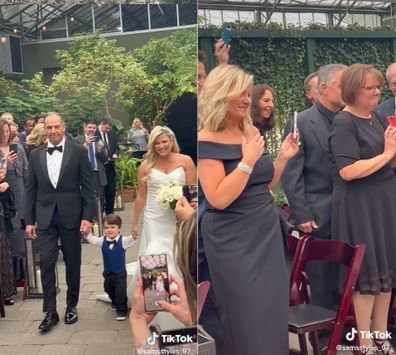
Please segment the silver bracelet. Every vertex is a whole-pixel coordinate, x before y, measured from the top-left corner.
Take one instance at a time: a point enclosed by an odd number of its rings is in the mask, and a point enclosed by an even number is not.
[[[250,167],[246,164],[242,162],[239,162],[237,166],[237,168],[238,168],[244,172],[249,175],[252,173],[252,168]]]

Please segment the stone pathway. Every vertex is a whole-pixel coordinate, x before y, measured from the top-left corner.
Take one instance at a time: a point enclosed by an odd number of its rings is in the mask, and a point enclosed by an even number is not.
[[[61,290],[57,298],[58,310],[61,320],[49,333],[41,334],[38,327],[43,318],[42,307],[42,299],[29,299],[22,301],[22,288],[19,289],[13,306],[6,306],[6,318],[0,318],[0,354],[37,355],[104,355],[115,354],[119,355],[134,354],[134,349],[128,320],[122,321],[115,321],[116,313],[110,309],[110,304],[95,300],[95,294],[103,293],[102,260],[101,251],[98,247],[87,244],[82,244],[82,260],[80,298],[78,306],[79,321],[72,325],[64,325],[63,317],[66,305],[65,299],[66,295],[65,270],[61,253],[58,262],[59,281]],[[131,216],[133,206],[130,202],[123,211],[115,212],[122,217],[123,222],[122,233],[129,236]],[[127,250],[127,262],[136,261],[139,245],[137,244]]]
[[[80,301],[78,305],[79,321],[72,325],[64,325],[63,318],[49,333],[41,334],[38,327],[43,318],[42,307],[42,299],[28,299],[22,302],[22,289],[19,287],[14,306],[6,306],[6,318],[0,318],[0,354],[37,355],[107,355],[111,354],[124,355],[135,354],[128,320],[122,321],[115,321],[115,312],[111,310],[109,304],[96,300],[95,296],[99,293],[103,293],[102,258],[100,248],[87,244],[82,244],[82,259]],[[59,281],[61,290],[57,297],[58,311],[62,319],[66,306],[65,300],[66,290],[63,260],[61,254],[58,260]],[[123,218],[123,224],[122,231],[124,235],[129,235],[133,203],[128,203],[123,211],[115,212]],[[139,244],[137,244],[127,250],[127,262],[131,262],[137,259]],[[299,349],[297,336],[290,334],[290,348]],[[338,354],[352,354],[349,352],[338,352]]]

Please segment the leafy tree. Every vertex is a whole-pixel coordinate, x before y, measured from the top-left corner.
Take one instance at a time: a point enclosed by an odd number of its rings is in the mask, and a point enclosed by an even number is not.
[[[137,63],[129,60],[130,64],[126,66],[118,94],[118,100],[128,111],[132,115],[138,115],[151,127],[163,123],[166,112],[172,103],[185,93],[196,91],[196,53],[197,43],[196,30],[179,31],[166,38],[150,41],[141,48],[134,50],[132,56]],[[133,79],[136,75],[140,80]]]
[[[100,38],[98,33],[90,35],[82,35],[77,37],[70,45],[69,50],[56,50],[56,56],[60,63],[62,68],[59,74],[55,75],[49,89],[49,93],[58,97],[67,97],[64,101],[64,114],[71,127],[75,127],[79,121],[87,117],[98,117],[103,108],[108,116],[110,116],[110,108],[114,108],[116,104],[115,98],[117,89],[124,69],[124,64],[127,57],[124,48],[118,46],[115,40],[109,40],[102,38]]]

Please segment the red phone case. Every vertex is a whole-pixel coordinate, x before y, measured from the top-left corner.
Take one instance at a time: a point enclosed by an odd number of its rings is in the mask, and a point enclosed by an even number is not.
[[[396,116],[387,116],[388,124],[393,127],[396,127]]]

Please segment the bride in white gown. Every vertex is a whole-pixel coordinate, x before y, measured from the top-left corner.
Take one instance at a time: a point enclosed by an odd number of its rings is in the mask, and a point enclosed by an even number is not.
[[[143,225],[139,251],[139,256],[143,255],[165,253],[167,256],[168,270],[171,275],[179,275],[176,269],[173,254],[176,231],[176,220],[173,211],[160,206],[156,200],[157,193],[160,187],[174,181],[178,182],[182,185],[186,184],[191,185],[196,183],[196,169],[191,157],[179,153],[179,148],[174,133],[167,127],[155,126],[150,135],[148,141],[148,151],[145,159],[139,167],[138,178],[138,189],[132,221],[131,234],[134,238],[138,238],[138,219],[144,207]],[[172,321],[171,316],[160,311],[153,322],[160,325],[162,329],[168,329],[177,326],[176,320]],[[128,298],[132,297],[138,272],[135,273],[128,290]]]

